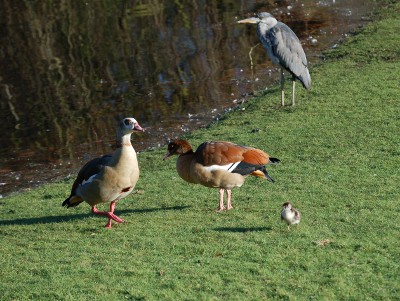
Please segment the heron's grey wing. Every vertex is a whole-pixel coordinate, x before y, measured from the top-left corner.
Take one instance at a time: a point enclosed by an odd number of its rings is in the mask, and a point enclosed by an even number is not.
[[[267,37],[270,41],[273,53],[279,60],[281,66],[282,66],[290,72],[297,78],[301,81],[306,88],[309,88],[311,84],[311,79],[308,71],[307,64],[307,59],[305,53],[297,36],[288,26],[281,22],[278,22],[277,25],[267,32]]]

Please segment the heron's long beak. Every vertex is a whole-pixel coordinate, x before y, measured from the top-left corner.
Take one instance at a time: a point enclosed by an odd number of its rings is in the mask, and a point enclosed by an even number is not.
[[[239,20],[238,23],[250,23],[254,24],[259,22],[260,20],[261,19],[254,17],[250,17],[252,18],[242,19],[244,20]]]

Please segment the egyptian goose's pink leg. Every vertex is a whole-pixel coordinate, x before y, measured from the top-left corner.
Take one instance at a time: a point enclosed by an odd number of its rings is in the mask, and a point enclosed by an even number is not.
[[[226,192],[227,190],[227,210],[233,209],[233,207],[231,203],[231,196],[232,192],[231,189],[227,189]]]
[[[225,191],[222,187],[219,191],[220,202],[219,203],[219,207],[217,211],[218,212],[225,210],[224,203],[224,191]]]
[[[113,220],[119,223],[122,223],[123,221],[122,219],[117,216],[113,213],[115,208],[115,202],[111,202],[110,207],[110,211],[108,212],[99,211],[94,205],[92,208],[92,213],[99,215],[105,216],[109,218],[109,220],[107,224],[106,223],[106,228],[110,228],[112,227],[111,222],[111,220]]]

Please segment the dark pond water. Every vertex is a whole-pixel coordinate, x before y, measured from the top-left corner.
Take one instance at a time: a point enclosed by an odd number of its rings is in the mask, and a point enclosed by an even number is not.
[[[252,71],[248,54],[251,47],[258,43],[255,27],[236,23],[240,19],[250,16],[255,12],[268,11],[278,19],[286,23],[297,33],[303,44],[311,66],[320,59],[321,51],[334,45],[347,34],[368,20],[375,4],[373,0],[271,1],[183,1],[162,0],[144,1],[5,1],[0,2],[0,156],[0,198],[11,192],[30,187],[75,173],[83,162],[95,156],[111,151],[116,123],[121,117],[132,116],[148,129],[145,134],[134,136],[134,147],[139,151],[166,143],[166,138],[178,136],[192,129],[206,125],[254,91],[276,84],[278,69],[271,65],[262,47],[255,48],[252,55],[254,66]]]

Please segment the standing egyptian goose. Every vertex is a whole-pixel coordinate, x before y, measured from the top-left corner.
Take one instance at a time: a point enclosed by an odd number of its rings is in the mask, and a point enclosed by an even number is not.
[[[297,224],[301,223],[300,222],[301,216],[299,211],[295,208],[294,208],[290,202],[285,202],[282,206],[281,216],[281,220],[286,222],[288,225],[288,230],[290,226],[290,225]]]
[[[70,196],[61,205],[68,207],[74,207],[85,201],[92,207],[92,213],[105,216],[109,218],[106,228],[112,228],[111,220],[121,224],[123,220],[114,214],[114,210],[116,202],[130,194],[134,188],[139,177],[139,170],[136,152],[132,146],[131,141],[131,133],[138,131],[144,131],[134,118],[125,118],[119,124],[117,131],[117,148],[112,155],[106,155],[92,160],[86,163],[79,172],[77,177],[73,184]],[[110,212],[101,212],[95,206],[101,203],[110,203]]]
[[[219,207],[217,211],[228,210],[232,209],[231,196],[231,189],[235,187],[240,187],[244,182],[246,176],[250,175],[260,177],[268,180],[274,182],[272,178],[268,175],[265,165],[269,164],[278,163],[280,159],[272,158],[261,150],[246,146],[240,146],[230,142],[219,141],[203,142],[194,153],[190,144],[185,140],[178,139],[169,143],[168,147],[168,151],[163,160],[175,154],[179,155],[176,165],[177,171],[180,177],[184,180],[190,183],[200,184],[207,187],[219,188]],[[226,189],[227,195],[227,208],[224,207],[224,195]]]

